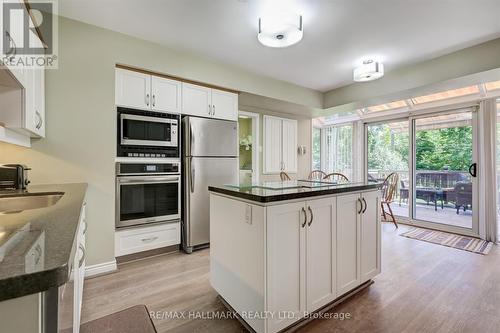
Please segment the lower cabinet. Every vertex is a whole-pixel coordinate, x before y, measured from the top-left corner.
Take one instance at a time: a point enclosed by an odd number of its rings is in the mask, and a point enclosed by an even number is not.
[[[335,237],[336,219],[335,215],[336,207],[336,197],[330,197],[302,202],[268,207],[267,212],[268,276],[268,310],[275,314],[283,313],[283,316],[276,316],[268,322],[268,330],[272,332],[285,328],[302,317],[305,313],[314,311],[336,299],[336,254]],[[294,312],[293,316],[288,314]]]
[[[304,317],[343,296],[380,273],[380,246],[379,193],[376,189],[370,191],[262,206],[215,194],[210,196],[211,264],[211,282],[213,287],[230,306],[258,333],[274,333],[289,327]],[[244,318],[249,311],[262,311],[267,315],[261,320]],[[256,272],[250,278],[249,272]]]

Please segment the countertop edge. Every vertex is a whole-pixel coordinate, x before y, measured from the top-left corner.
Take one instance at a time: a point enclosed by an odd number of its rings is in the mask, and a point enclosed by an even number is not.
[[[370,184],[368,185],[364,184],[362,185],[356,185],[349,187],[332,188],[328,189],[304,192],[270,195],[271,196],[261,196],[256,194],[241,192],[227,188],[212,186],[208,187],[209,191],[252,201],[259,203],[268,203],[282,201],[327,195],[332,195],[367,190],[374,190],[380,188],[380,184]]]

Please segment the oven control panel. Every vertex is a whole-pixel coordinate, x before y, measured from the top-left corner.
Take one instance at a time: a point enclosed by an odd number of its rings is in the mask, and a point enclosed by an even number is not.
[[[117,175],[135,175],[139,174],[143,175],[148,174],[180,174],[180,162],[172,162],[170,163],[117,163]]]

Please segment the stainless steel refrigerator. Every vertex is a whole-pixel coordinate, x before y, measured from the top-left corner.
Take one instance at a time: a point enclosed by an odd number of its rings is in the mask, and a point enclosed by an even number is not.
[[[198,248],[209,246],[209,198],[208,185],[236,184],[238,180],[239,161],[238,156],[238,131],[237,122],[187,116],[182,119],[183,143],[182,141],[183,161],[183,221],[182,240],[184,250],[189,253]]]

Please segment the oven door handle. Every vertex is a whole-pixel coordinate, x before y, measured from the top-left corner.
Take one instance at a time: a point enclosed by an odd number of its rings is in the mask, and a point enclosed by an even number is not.
[[[135,185],[136,184],[143,184],[164,183],[168,183],[177,182],[181,181],[179,176],[175,176],[173,177],[118,177],[118,182],[121,184]]]

